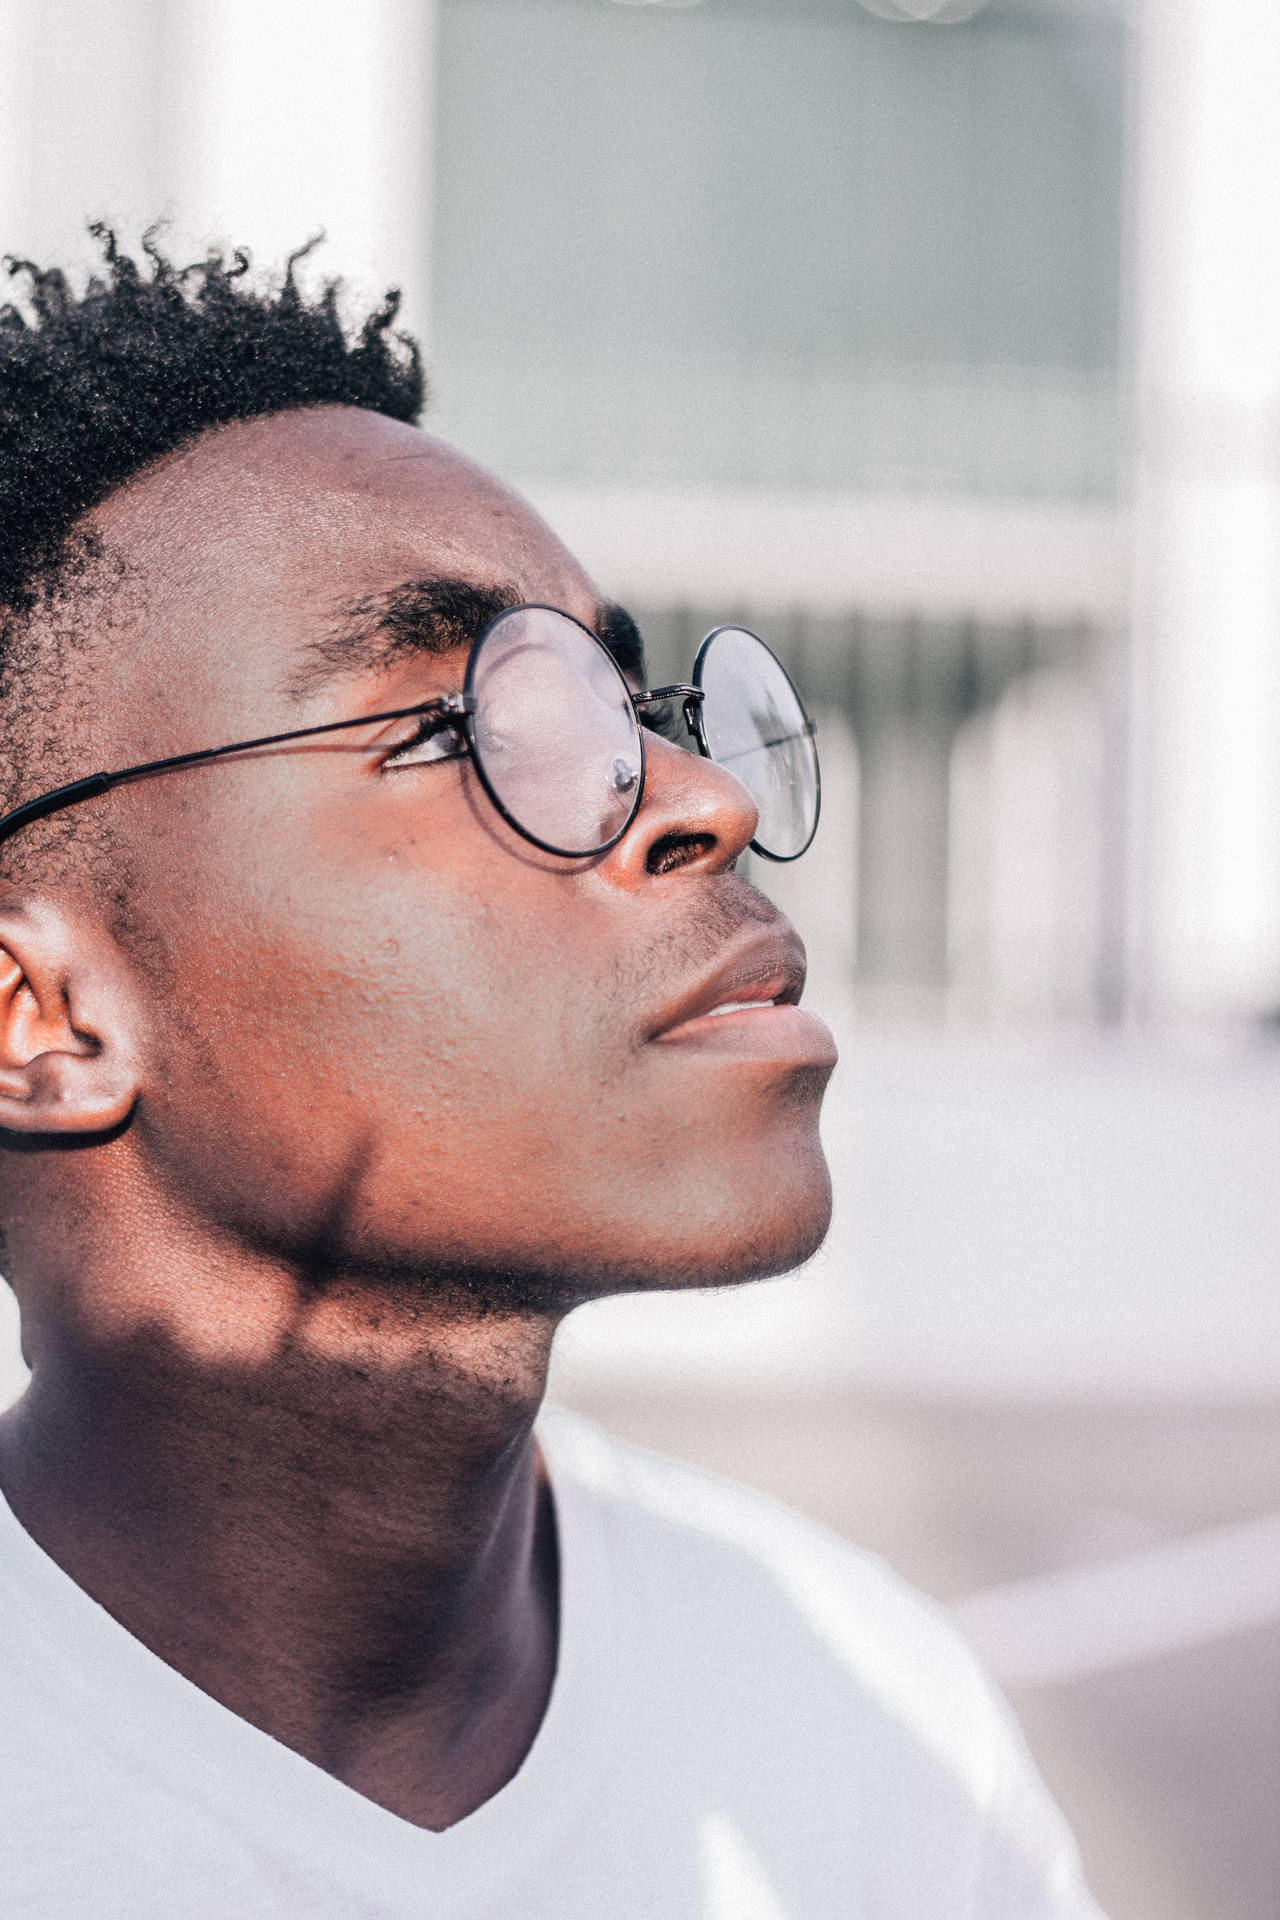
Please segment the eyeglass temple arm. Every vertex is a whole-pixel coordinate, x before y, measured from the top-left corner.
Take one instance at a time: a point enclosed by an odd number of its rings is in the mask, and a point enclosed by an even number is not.
[[[98,773],[44,793],[0,817],[0,843],[24,827],[65,808],[104,794],[122,782],[199,764],[229,755],[260,749],[298,739],[345,730],[382,721],[436,713],[460,716],[476,708],[472,696],[452,695],[407,707],[268,735]]]
[[[57,811],[106,792],[115,784],[117,776],[102,772],[50,791],[22,805],[0,818],[0,841],[7,839],[24,827]]]

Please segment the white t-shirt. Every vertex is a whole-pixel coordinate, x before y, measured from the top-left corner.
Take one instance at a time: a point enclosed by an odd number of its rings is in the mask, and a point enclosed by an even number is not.
[[[0,1504],[0,1911],[7,1920],[636,1920],[1099,1920],[1079,1878],[1074,1849],[1002,1707],[951,1627],[874,1560],[765,1498],[624,1445],[566,1413],[546,1412],[539,1428],[553,1487],[562,1562],[560,1656],[549,1710],[522,1769],[492,1800],[442,1834],[418,1829],[369,1801],[215,1702],[146,1649],[70,1581]]]

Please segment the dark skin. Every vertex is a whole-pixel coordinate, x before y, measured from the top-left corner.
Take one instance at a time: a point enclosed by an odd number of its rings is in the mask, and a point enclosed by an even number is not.
[[[750,799],[728,773],[654,738],[643,808],[620,845],[590,862],[541,855],[495,816],[466,761],[386,760],[414,731],[402,721],[141,783],[96,800],[128,854],[130,914],[122,927],[89,887],[27,875],[0,890],[0,1201],[33,1383],[0,1426],[0,1483],[24,1527],[132,1633],[225,1705],[408,1821],[440,1830],[484,1803],[521,1765],[551,1694],[556,1638],[555,1520],[532,1435],[555,1326],[575,1304],[608,1291],[719,1283],[787,1270],[822,1239],[831,1205],[816,1116],[834,1056],[822,1025],[795,1008],[804,962],[786,922],[732,871],[755,826]],[[306,669],[340,612],[425,577],[459,580],[600,621],[598,591],[525,503],[435,439],[370,413],[326,407],[232,426],[159,464],[91,516],[129,568],[131,607],[98,654],[83,771],[423,700],[459,686],[466,652],[430,635],[381,659],[350,658],[322,685]],[[754,1000],[781,1004],[716,1016],[713,1004]]]

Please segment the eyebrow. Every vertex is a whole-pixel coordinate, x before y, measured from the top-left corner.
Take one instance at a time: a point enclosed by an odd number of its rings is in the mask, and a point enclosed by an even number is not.
[[[504,611],[523,603],[519,591],[511,584],[480,585],[450,575],[422,576],[342,606],[333,629],[309,644],[290,679],[289,692],[298,701],[312,696],[336,680],[352,678],[390,667],[405,656],[439,655],[471,646],[484,627]],[[644,667],[643,643],[635,621],[622,607],[607,601],[597,607],[593,629],[626,674],[642,684]]]

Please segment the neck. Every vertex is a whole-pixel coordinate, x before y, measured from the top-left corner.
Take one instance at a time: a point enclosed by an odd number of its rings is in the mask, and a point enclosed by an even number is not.
[[[199,1341],[152,1317],[110,1337],[38,1323],[29,1392],[0,1425],[0,1482],[21,1522],[73,1579],[164,1660],[238,1714],[405,1818],[432,1829],[447,1826],[490,1797],[521,1765],[545,1709],[554,1668],[556,1567],[551,1506],[530,1430],[544,1386],[553,1322],[540,1314],[450,1316],[350,1289],[309,1301],[293,1297],[272,1341],[227,1338],[231,1353],[211,1351],[206,1326]]]

